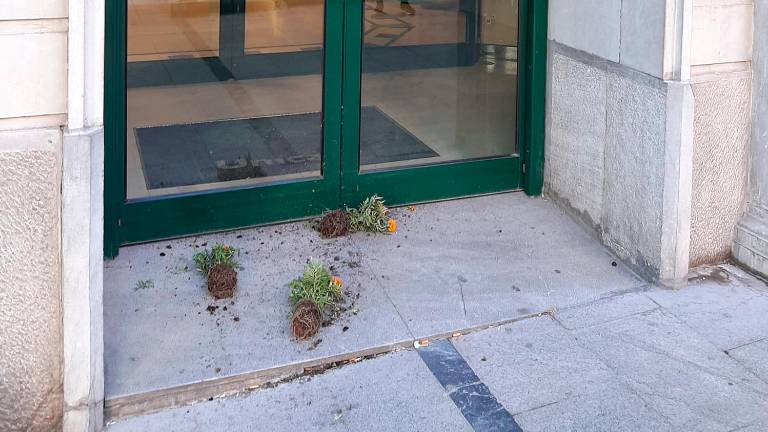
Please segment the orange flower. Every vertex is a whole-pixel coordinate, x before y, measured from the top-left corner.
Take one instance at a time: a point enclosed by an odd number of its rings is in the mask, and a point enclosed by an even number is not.
[[[331,284],[338,287],[342,286],[342,281],[339,277],[333,276],[331,279]]]
[[[397,224],[396,220],[392,219],[389,219],[387,223],[387,230],[389,233],[393,233],[395,232],[397,228]]]

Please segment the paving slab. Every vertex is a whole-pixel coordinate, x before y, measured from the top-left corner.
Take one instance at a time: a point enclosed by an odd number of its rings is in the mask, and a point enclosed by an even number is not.
[[[610,432],[634,432],[638,431],[671,432],[679,432],[666,419],[647,405],[644,400],[636,395],[626,385],[610,383],[591,393],[574,395],[558,402],[518,414],[515,418],[525,432],[571,431]]]
[[[555,311],[555,317],[566,329],[575,329],[588,327],[602,324],[627,317],[636,314],[649,311],[660,307],[648,297],[642,293],[629,293],[600,299],[586,304],[574,306],[561,310]]]
[[[246,372],[263,369],[406,341],[412,338],[391,302],[360,268],[357,253],[347,239],[323,241],[303,224],[285,225],[123,248],[117,260],[107,263],[105,291],[105,359],[107,399],[240,374]],[[345,287],[356,299],[355,314],[347,313],[334,325],[323,329],[317,338],[299,344],[292,339],[288,323],[291,307],[288,300],[289,282],[300,274],[309,257],[321,260],[345,281]],[[194,269],[191,254],[216,243],[230,244],[242,251],[239,259],[244,267],[239,273],[238,287],[234,299],[215,301],[206,293],[204,279]],[[152,278],[151,287],[137,288],[137,281],[144,278]]]
[[[414,334],[419,337],[446,332],[463,325],[472,326],[486,322],[507,320],[550,308],[558,308],[603,297],[612,293],[636,289],[644,284],[586,231],[551,203],[541,199],[531,199],[521,194],[503,194],[417,206],[414,211],[398,209],[392,213],[399,221],[400,228],[391,242],[381,243],[373,236],[355,235],[350,237],[363,255],[364,266],[375,274]]]
[[[744,366],[768,384],[768,339],[764,339],[756,342],[732,349],[727,352],[730,356],[738,361]]]
[[[587,232],[549,202],[512,193],[416,206],[415,211],[404,208],[392,210],[400,229],[393,235],[356,234],[342,239],[322,240],[305,221],[121,248],[120,256],[106,263],[104,303],[105,327],[105,381],[107,399],[233,377],[246,373],[403,343],[419,338],[531,315],[550,309],[571,306],[641,288],[645,285]],[[333,326],[323,328],[316,339],[296,344],[289,334],[288,282],[300,274],[309,258],[321,260],[345,281],[345,286],[356,299],[355,313],[348,313]],[[192,254],[217,243],[227,243],[239,249],[242,265],[237,292],[233,300],[215,301],[205,292],[205,280],[194,269]]]
[[[650,297],[683,321],[704,338],[724,350],[748,344],[768,337],[768,288],[763,282],[733,266],[723,265],[698,269],[693,275],[691,281],[687,287],[677,290],[667,290],[659,289],[648,292]]]
[[[660,413],[677,430],[715,431],[731,430],[756,424],[768,426],[768,385],[665,310],[654,310],[621,320],[573,332],[582,347],[590,351],[617,374],[623,381],[655,411]]]
[[[589,351],[581,347],[565,329],[549,317],[539,317],[457,338],[454,344],[477,374],[515,418],[524,431],[579,430],[652,430],[657,431],[672,430],[664,418],[652,410],[604,364]]]
[[[203,431],[216,432],[287,431],[421,431],[425,432],[464,431],[471,432],[472,428],[416,353],[412,351],[403,351],[329,371],[324,374],[280,385],[274,389],[257,390],[240,397],[221,399],[125,420],[107,427],[107,432],[126,432],[130,431],[159,432]]]

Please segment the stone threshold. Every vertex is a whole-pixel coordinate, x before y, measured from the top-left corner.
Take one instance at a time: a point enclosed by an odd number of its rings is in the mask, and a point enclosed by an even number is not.
[[[404,340],[393,344],[388,344],[311,360],[298,362],[190,384],[137,394],[108,399],[105,403],[105,420],[107,424],[131,417],[149,414],[181,406],[191,405],[196,403],[235,396],[264,388],[272,388],[279,384],[335,368],[336,364],[346,365],[404,349],[413,349],[419,346],[433,342],[467,335],[492,328],[498,327],[529,319],[548,315],[554,318],[554,311],[546,310],[540,312],[485,324],[438,333],[424,338]]]
[[[339,363],[413,347],[416,340],[445,338],[511,322],[646,288],[646,284],[587,231],[550,202],[511,193],[393,209],[392,214],[398,221],[398,231],[391,235],[356,234],[335,240],[322,240],[305,221],[125,247],[116,259],[105,264],[104,318],[106,418],[114,420],[266,387]],[[322,262],[342,279],[355,305],[311,340],[294,341],[288,323],[292,307],[288,299],[290,280],[300,275],[309,258]],[[238,288],[233,299],[214,301],[205,289],[203,278],[195,271],[191,255],[218,242],[238,248],[243,269],[238,274]]]

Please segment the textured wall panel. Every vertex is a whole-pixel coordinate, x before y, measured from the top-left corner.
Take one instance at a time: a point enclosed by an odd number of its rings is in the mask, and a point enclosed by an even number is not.
[[[547,142],[545,152],[545,193],[593,226],[606,244],[648,278],[659,278],[661,265],[661,243],[665,166],[666,117],[666,87],[663,81],[629,68],[553,42],[550,48],[550,76],[548,102]]]
[[[603,217],[601,222],[604,241],[626,259],[632,262],[649,277],[656,278],[661,265],[661,238],[665,165],[664,155],[666,127],[666,94],[662,82],[636,73],[629,76],[613,73],[608,78],[607,143],[605,154],[605,185],[603,199]]]
[[[586,216],[587,222],[594,226],[599,223],[602,213],[603,163],[605,143],[606,91],[606,73],[598,68],[568,58],[560,53],[554,53],[551,58],[551,96],[548,117],[548,131],[545,149],[545,184],[549,195],[567,203],[573,209]]]
[[[730,76],[726,75],[710,81],[695,83],[693,87],[694,99],[694,160],[690,264],[694,266],[720,261],[730,255],[736,224],[744,209],[747,186],[747,175],[749,159],[751,100],[751,78],[742,73],[737,73]]]
[[[3,151],[4,139],[0,139],[0,240],[0,348],[0,431],[52,431],[58,429],[62,413],[60,280],[59,259],[60,157],[56,151]]]

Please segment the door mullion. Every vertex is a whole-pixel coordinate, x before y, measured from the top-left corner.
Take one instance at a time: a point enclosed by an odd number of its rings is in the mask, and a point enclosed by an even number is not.
[[[342,179],[341,190],[342,200],[344,205],[356,203],[347,202],[347,198],[355,187],[359,173],[360,114],[362,37],[364,1],[358,0],[349,0],[344,2],[344,38],[343,105],[341,159],[341,175]]]
[[[229,71],[233,78],[237,76],[236,69],[240,59],[245,55],[245,16],[246,0],[220,0],[219,48],[219,58]]]

